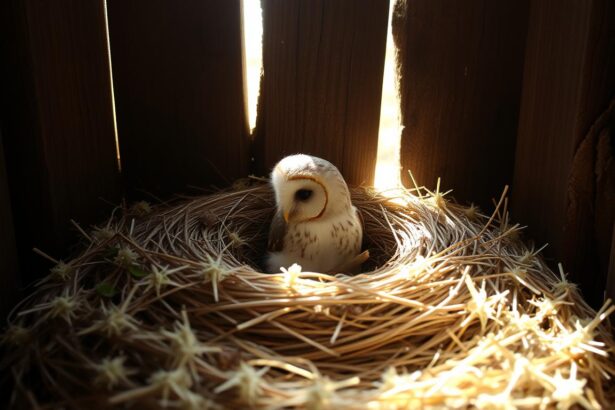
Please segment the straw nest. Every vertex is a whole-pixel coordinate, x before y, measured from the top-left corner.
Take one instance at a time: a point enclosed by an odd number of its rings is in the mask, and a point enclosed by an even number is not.
[[[12,313],[4,337],[4,373],[13,385],[12,403],[20,407],[94,408],[112,406],[139,408],[308,408],[313,409],[474,408],[483,409],[609,407],[612,402],[615,346],[605,319],[615,309],[608,303],[597,313],[586,305],[575,285],[548,269],[536,252],[519,241],[519,226],[509,224],[505,199],[500,200],[492,216],[483,216],[477,208],[460,206],[424,189],[402,192],[396,203],[366,188],[352,189],[353,201],[363,215],[367,248],[372,252],[364,273],[354,276],[304,272],[296,265],[276,274],[260,273],[268,228],[274,205],[268,185],[250,180],[249,186],[166,205],[139,204],[116,211],[107,224],[84,234],[86,249],[71,261],[58,262],[34,293]]]

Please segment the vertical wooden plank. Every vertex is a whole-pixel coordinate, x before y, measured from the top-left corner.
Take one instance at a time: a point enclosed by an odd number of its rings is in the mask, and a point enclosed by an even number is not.
[[[349,183],[372,183],[376,157],[389,2],[380,0],[263,0],[263,62],[264,76],[262,80],[255,137],[257,169],[261,174],[267,173],[282,156],[301,152],[316,155],[327,159],[336,164]]]
[[[610,300],[615,300],[615,223],[612,228],[612,236],[610,249],[609,264],[607,279],[606,293],[606,297],[612,299]]]
[[[242,67],[241,4],[239,0],[185,0],[179,1],[157,0],[108,0],[109,24],[119,140],[124,176],[131,191],[142,189],[163,196],[185,190],[188,185],[205,186],[212,184],[223,186],[247,174],[248,156],[248,136]]]
[[[442,178],[443,187],[454,190],[453,196],[459,200],[490,204],[490,199],[498,196],[505,184],[511,183],[527,21],[528,1],[508,0],[503,1],[477,0],[452,1],[440,0],[402,0],[397,3],[393,24],[394,37],[399,50],[399,61],[403,130],[401,148],[402,180],[406,186],[412,186],[406,170],[411,170],[418,184],[434,188],[438,177]]]
[[[1,135],[0,136],[0,318],[4,318],[16,300],[18,293],[18,270],[14,231],[9,195],[4,157],[4,152]]]
[[[606,113],[610,113],[610,124],[600,132],[595,143],[595,150],[596,156],[595,160],[591,165],[594,171],[594,182],[595,186],[594,199],[594,212],[589,211],[583,216],[593,222],[587,225],[591,227],[590,235],[594,236],[595,246],[589,249],[594,251],[595,255],[588,255],[596,258],[598,275],[596,283],[597,289],[597,296],[603,297],[601,284],[608,288],[609,275],[613,275],[615,280],[615,170],[615,98]],[[581,243],[577,236],[569,236],[566,251],[570,252]],[[615,300],[615,294],[611,293],[611,297]]]
[[[119,187],[106,35],[104,1],[61,0],[52,2],[32,0],[23,1],[11,0],[3,3],[3,32],[2,55],[6,65],[3,77],[2,122],[8,172],[19,250],[24,270],[36,276],[33,270],[35,258],[31,251],[33,246],[40,247],[59,257],[67,253],[66,245],[74,239],[74,233],[69,231],[71,217],[85,224],[97,221],[107,213],[102,198],[112,201],[118,200]]]
[[[603,220],[599,223],[595,220],[597,208],[614,209],[614,204],[596,202],[604,188],[599,188],[596,165],[598,155],[598,141],[603,130],[612,126],[613,122],[609,101],[615,93],[615,4],[609,0],[575,1],[543,1],[533,0],[531,6],[524,76],[524,83],[518,137],[512,203],[515,217],[529,226],[529,232],[540,242],[550,242],[550,256],[558,261],[563,261],[567,270],[572,272],[574,280],[580,281],[585,294],[594,304],[601,303],[609,257],[597,254],[611,238],[610,232],[602,232],[598,225],[611,229],[612,221]]]

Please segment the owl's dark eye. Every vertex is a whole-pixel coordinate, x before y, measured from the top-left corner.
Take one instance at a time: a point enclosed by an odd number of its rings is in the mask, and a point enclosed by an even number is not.
[[[312,190],[306,189],[300,189],[295,192],[295,199],[301,201],[307,201],[311,196],[313,192]]]

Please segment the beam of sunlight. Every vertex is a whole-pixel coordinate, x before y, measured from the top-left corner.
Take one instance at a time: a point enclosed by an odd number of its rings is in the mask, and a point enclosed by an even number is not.
[[[112,110],[115,144],[116,153],[117,169],[120,173],[122,170],[121,160],[117,122],[116,109],[115,102],[114,85],[112,63],[110,40],[107,5],[107,1],[105,0],[103,4],[104,10],[104,15],[105,31],[107,50],[107,55],[109,67],[109,75]]]
[[[399,85],[396,67],[396,51],[393,39],[391,22],[395,0],[391,0],[389,15],[385,61],[381,107],[378,150],[374,186],[381,191],[388,191],[392,197],[401,185],[400,170],[400,156],[401,134],[403,127],[401,123],[401,114],[399,92]]]
[[[247,86],[248,112],[250,131],[253,132],[256,123],[258,96],[259,96],[260,78],[262,71],[262,38],[263,30],[261,0],[243,0],[243,24],[244,46]]]

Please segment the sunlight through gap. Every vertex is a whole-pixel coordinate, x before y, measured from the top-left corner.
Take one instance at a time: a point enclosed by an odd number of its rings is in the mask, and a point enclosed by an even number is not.
[[[121,156],[120,151],[118,130],[117,125],[117,121],[115,100],[114,85],[112,63],[110,40],[107,5],[107,1],[105,0],[103,4],[104,12],[105,33],[106,39],[107,51],[107,55],[109,67],[109,75],[112,111],[115,142],[117,168],[118,172],[122,172]]]
[[[250,131],[252,134],[256,124],[257,108],[260,84],[260,79],[262,72],[262,38],[263,30],[261,0],[243,0],[243,24],[244,46],[247,85],[248,113]]]
[[[401,134],[402,130],[399,91],[399,84],[396,66],[396,51],[392,34],[392,17],[395,0],[391,0],[389,15],[383,84],[381,106],[378,148],[376,168],[374,186],[380,190],[390,190],[393,196],[397,188],[401,186],[400,169],[400,156]]]

